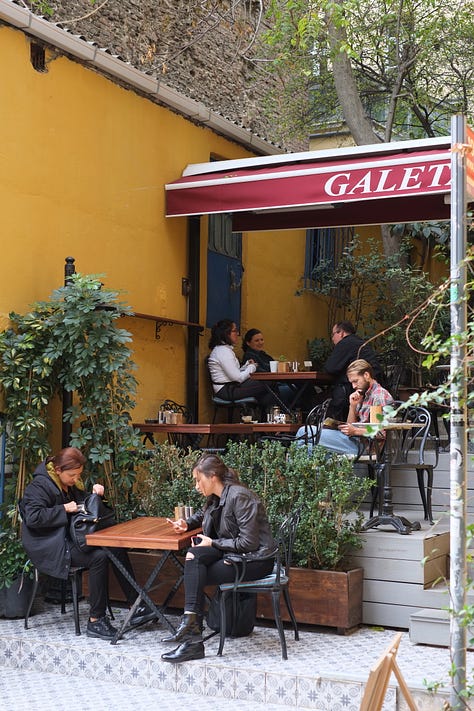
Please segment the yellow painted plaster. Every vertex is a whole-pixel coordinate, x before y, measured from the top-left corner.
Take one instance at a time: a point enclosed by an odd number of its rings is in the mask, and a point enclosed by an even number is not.
[[[181,295],[181,278],[187,275],[187,221],[183,218],[165,219],[164,184],[178,178],[187,163],[207,162],[212,154],[229,159],[252,155],[242,147],[118,85],[87,67],[48,51],[46,73],[35,72],[30,61],[30,39],[19,30],[0,27],[0,64],[3,68],[0,86],[0,124],[3,130],[0,151],[0,209],[2,216],[2,245],[0,307],[0,327],[4,327],[12,310],[23,312],[36,300],[45,299],[63,282],[65,256],[74,256],[78,272],[102,275],[107,287],[123,291],[123,298],[137,311],[187,321],[186,298]],[[324,334],[326,319],[314,298],[294,296],[303,270],[304,232],[244,235],[244,267],[242,322],[244,328],[256,326],[264,330],[269,351],[304,360],[306,339]],[[160,341],[155,340],[154,322],[126,318],[122,324],[133,333],[134,358],[138,366],[139,390],[134,420],[155,416],[158,404],[167,397],[184,403],[184,384],[186,327],[163,327]],[[206,239],[207,219],[202,220],[201,261],[201,324],[206,320]],[[201,417],[208,417],[207,382],[202,378]],[[208,330],[201,340],[202,359],[207,353]]]

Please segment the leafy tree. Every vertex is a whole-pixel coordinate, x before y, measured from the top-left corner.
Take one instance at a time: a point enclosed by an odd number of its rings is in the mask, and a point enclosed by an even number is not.
[[[333,320],[351,320],[361,335],[367,339],[377,336],[372,345],[379,351],[393,349],[398,350],[411,380],[408,384],[418,387],[433,377],[429,370],[422,367],[426,354],[424,339],[435,336],[440,341],[448,337],[450,325],[446,283],[433,285],[419,266],[410,264],[411,247],[408,241],[403,241],[401,251],[405,258],[405,265],[401,267],[398,256],[387,257],[380,253],[374,240],[368,240],[368,250],[360,251],[360,241],[357,236],[344,252],[336,267],[330,262],[320,262],[313,271],[314,292],[318,298],[322,297],[328,299],[331,305],[330,312],[335,314]]]
[[[442,0],[335,0],[270,0],[267,17],[271,25],[264,38],[272,49],[275,63],[278,69],[288,63],[297,79],[306,78],[309,105],[307,131],[318,121],[323,124],[329,120],[344,120],[358,145],[392,140],[393,136],[413,137],[432,136],[446,132],[448,117],[456,111],[473,112],[474,6],[472,0],[448,5]]]
[[[297,131],[304,135],[320,127],[338,132],[345,126],[356,144],[363,145],[403,138],[418,138],[449,133],[449,116],[458,111],[471,116],[474,109],[474,1],[469,0],[447,5],[443,0],[278,0],[269,0],[267,17],[270,27],[264,35],[272,60],[269,64],[282,79],[280,102],[286,104],[287,128],[292,119]],[[384,251],[387,256],[399,253],[401,237],[384,225],[382,229]]]
[[[122,314],[131,312],[130,307],[117,301],[117,292],[104,289],[97,277],[74,274],[69,285],[54,291],[49,302],[37,302],[26,315],[10,314],[12,327],[0,334],[0,382],[4,392],[6,421],[8,429],[8,455],[13,464],[15,492],[8,490],[8,503],[13,504],[21,497],[30,471],[50,452],[49,439],[51,417],[50,404],[65,391],[75,394],[73,401],[64,414],[64,419],[74,427],[69,444],[79,447],[89,459],[89,470],[93,477],[104,477],[110,499],[116,507],[125,504],[134,484],[133,459],[140,446],[138,435],[131,426],[129,411],[133,409],[136,383],[129,345],[132,335],[117,326],[116,321]]]

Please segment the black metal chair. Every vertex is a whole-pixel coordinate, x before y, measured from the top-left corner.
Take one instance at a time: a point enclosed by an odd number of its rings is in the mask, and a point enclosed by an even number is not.
[[[296,532],[300,520],[301,512],[298,508],[294,513],[290,514],[281,525],[276,537],[277,549],[267,558],[275,558],[275,562],[273,572],[264,578],[256,580],[243,580],[245,575],[247,562],[245,554],[233,554],[224,556],[224,560],[228,560],[235,566],[235,582],[219,584],[220,595],[220,639],[217,655],[222,657],[226,634],[226,598],[230,595],[235,596],[239,591],[250,593],[269,594],[272,598],[274,616],[280,639],[282,659],[287,660],[287,648],[283,624],[281,617],[280,605],[282,593],[294,631],[295,641],[299,639],[298,628],[289,592],[290,569]]]
[[[438,463],[439,455],[439,439],[430,434],[431,422],[431,415],[428,409],[420,406],[411,406],[401,412],[402,421],[413,423],[413,428],[397,431],[397,436],[392,438],[393,448],[390,459],[391,463],[391,471],[411,469],[416,470],[418,486],[423,506],[425,519],[433,524],[432,504],[433,472]],[[371,511],[371,517],[373,514],[374,504],[378,496],[380,486],[379,481],[373,492]],[[395,402],[393,407],[400,407],[403,402]],[[425,485],[425,472],[426,474],[426,488]]]
[[[68,574],[68,578],[59,580],[60,584],[60,594],[61,614],[66,614],[66,601],[68,589],[69,580],[71,584],[72,602],[75,626],[75,632],[77,636],[81,635],[79,612],[79,602],[82,592],[82,573],[88,569],[82,566],[71,566]],[[38,590],[40,572],[35,566],[34,571],[34,578],[33,587],[27,610],[25,616],[24,628],[28,630],[28,623],[32,607]],[[113,620],[114,616],[109,601],[107,602],[109,617]],[[50,579],[56,580],[54,577]]]
[[[390,393],[395,400],[398,396],[398,392],[401,378],[405,369],[402,357],[399,351],[395,349],[390,349],[379,355],[378,358],[384,374],[384,377],[381,383]]]
[[[185,449],[189,448],[194,449],[199,449],[202,439],[202,435],[196,434],[168,433],[168,441],[181,449]],[[193,420],[192,414],[189,408],[185,405],[181,405],[170,399],[166,399],[160,406],[159,410],[167,411],[167,410],[181,415],[184,424],[190,424]]]
[[[82,589],[82,573],[87,569],[84,567],[71,567],[69,571],[68,578],[60,581],[61,607],[61,614],[65,614],[66,610],[66,605],[67,583],[69,579],[71,583],[72,598],[75,626],[75,632],[77,636],[81,635],[79,616],[79,600]],[[34,571],[34,582],[32,591],[25,617],[24,627],[28,630],[28,622],[34,600],[36,596],[39,584],[39,571],[35,566]]]
[[[262,435],[259,441],[271,440],[280,442],[286,446],[292,445],[293,441],[302,446],[305,446],[311,449],[318,444],[331,399],[329,398],[315,406],[308,414],[302,427],[295,435],[285,433],[273,435]]]

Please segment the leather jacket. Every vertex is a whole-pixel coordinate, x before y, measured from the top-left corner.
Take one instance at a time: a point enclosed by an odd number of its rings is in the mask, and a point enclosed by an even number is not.
[[[208,536],[213,539],[213,546],[224,553],[233,553],[246,554],[246,559],[258,559],[271,554],[277,547],[262,503],[256,494],[241,484],[227,484],[224,489],[220,498],[211,496],[203,510],[197,512],[187,520],[188,531],[202,526],[204,535]]]

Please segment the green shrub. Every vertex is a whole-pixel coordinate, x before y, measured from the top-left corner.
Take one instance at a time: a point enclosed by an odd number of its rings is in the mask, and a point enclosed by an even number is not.
[[[276,441],[265,441],[259,445],[242,442],[229,442],[223,457],[226,464],[238,472],[243,483],[257,493],[264,503],[273,529],[277,528],[286,515],[301,505],[302,514],[295,545],[295,564],[306,567],[335,570],[345,568],[349,552],[362,546],[359,534],[364,519],[359,507],[373,482],[354,475],[352,462],[345,456],[330,453],[317,446],[310,456],[306,448],[293,445],[289,449]],[[157,445],[147,473],[141,484],[139,497],[144,514],[156,516],[172,516],[176,505],[181,503],[199,508],[203,503],[202,496],[195,491],[191,476],[193,466],[202,453],[198,451],[183,451],[170,444]]]

